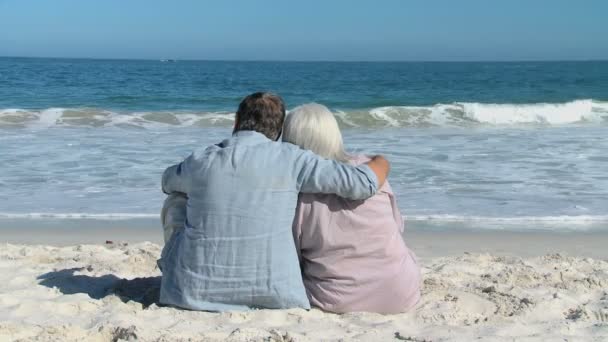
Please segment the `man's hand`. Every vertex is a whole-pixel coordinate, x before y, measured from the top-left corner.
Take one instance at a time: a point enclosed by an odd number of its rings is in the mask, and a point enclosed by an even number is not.
[[[383,186],[387,178],[390,171],[390,165],[388,161],[381,155],[377,155],[371,158],[373,159],[367,163],[366,163],[370,168],[376,175],[378,180],[378,189]]]

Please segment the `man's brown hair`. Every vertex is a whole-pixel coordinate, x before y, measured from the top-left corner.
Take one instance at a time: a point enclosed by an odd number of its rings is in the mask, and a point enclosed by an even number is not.
[[[256,92],[244,98],[239,105],[236,115],[236,122],[233,133],[245,130],[255,131],[263,134],[270,139],[274,141],[278,140],[281,134],[284,120],[286,115],[284,101],[277,95],[266,92]]]

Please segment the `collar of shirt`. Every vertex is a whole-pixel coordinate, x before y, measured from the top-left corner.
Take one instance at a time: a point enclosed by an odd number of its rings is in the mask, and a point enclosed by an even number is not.
[[[235,145],[235,144],[252,145],[268,142],[271,141],[266,136],[258,132],[254,131],[248,131],[244,130],[242,131],[238,131],[234,133],[232,137],[224,140],[217,146],[223,148]]]

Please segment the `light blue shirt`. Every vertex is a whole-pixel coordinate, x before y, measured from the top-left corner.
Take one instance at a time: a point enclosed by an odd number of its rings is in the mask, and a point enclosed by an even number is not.
[[[181,163],[168,168],[163,175],[162,184],[164,193],[183,192],[188,196],[186,225],[176,232],[164,247],[159,264],[163,271],[160,295],[160,303],[196,310],[220,311],[256,308],[310,308],[303,284],[292,234],[292,225],[299,192],[312,193],[332,193],[349,199],[366,199],[374,195],[379,187],[376,176],[367,165],[352,166],[325,159],[291,144],[271,141],[262,134],[251,131],[240,131],[221,143],[196,151]]]

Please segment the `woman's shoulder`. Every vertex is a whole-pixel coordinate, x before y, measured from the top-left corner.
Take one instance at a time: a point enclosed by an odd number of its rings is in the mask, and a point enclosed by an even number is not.
[[[361,154],[353,154],[349,155],[349,164],[357,166],[366,163],[370,161],[371,161],[371,157],[369,155]],[[387,179],[381,189],[379,189],[381,193],[387,193],[391,195],[393,195],[393,191],[389,183],[388,179]]]
[[[348,156],[349,160],[348,162],[353,165],[357,166],[368,162],[371,161],[371,157],[367,155],[363,154],[351,154],[349,155]]]

